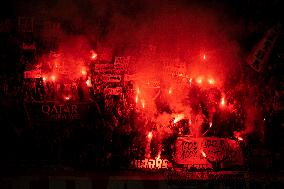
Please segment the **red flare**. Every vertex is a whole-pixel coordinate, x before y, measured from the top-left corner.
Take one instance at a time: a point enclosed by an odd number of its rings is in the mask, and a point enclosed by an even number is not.
[[[86,76],[87,74],[87,72],[85,68],[82,68],[81,72],[83,76]]]
[[[141,100],[143,110],[145,108],[145,104],[144,100]]]
[[[198,84],[202,84],[202,78],[200,77],[196,79],[196,81]]]
[[[225,97],[222,97],[221,100],[221,104],[220,102],[221,106],[225,106]]]
[[[54,75],[51,76],[52,81],[55,81],[56,80],[56,76]]]
[[[94,60],[96,59],[98,55],[95,51],[91,50],[91,59]]]
[[[207,157],[204,151],[202,149],[201,153],[204,158],[206,158]]]
[[[211,78],[212,79],[208,79],[208,83],[211,85],[215,84],[215,80]]]
[[[240,141],[241,141],[245,140],[241,137],[238,137],[236,138]]]
[[[153,136],[152,132],[149,132],[147,136],[149,140],[151,140]]]
[[[88,87],[92,87],[92,84],[90,79],[89,78],[86,82],[86,84]]]
[[[178,114],[174,119],[174,121],[172,122],[176,123],[184,118],[184,114]]]

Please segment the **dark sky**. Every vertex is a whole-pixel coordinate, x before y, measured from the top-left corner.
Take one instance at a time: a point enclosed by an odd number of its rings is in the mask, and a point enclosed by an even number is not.
[[[279,0],[187,0],[177,0],[173,1],[169,0],[39,0],[10,0],[5,2],[5,6],[0,6],[0,18],[16,18],[19,16],[31,16],[37,18],[43,17],[49,19],[61,21],[61,26],[65,33],[71,32],[78,34],[94,34],[101,37],[113,38],[116,33],[125,34],[122,38],[127,38],[129,34],[144,27],[154,19],[158,20],[160,15],[164,14],[168,11],[170,16],[183,12],[183,16],[192,16],[192,11],[199,8],[199,12],[195,15],[200,15],[206,17],[218,17],[219,21],[215,23],[219,24],[234,35],[242,32],[240,28],[247,24],[248,33],[252,33],[258,41],[259,36],[254,33],[259,32],[260,37],[272,24],[282,22],[283,1]],[[172,24],[179,25],[174,20]],[[136,36],[140,33],[135,33]],[[238,36],[241,38],[244,36]]]
[[[129,15],[134,15],[136,10],[142,8],[147,8],[147,4],[181,4],[185,6],[189,6],[195,3],[204,4],[211,6],[217,6],[221,5],[225,7],[230,11],[236,14],[236,16],[241,17],[248,15],[254,19],[267,20],[280,20],[282,11],[284,7],[283,5],[283,1],[279,0],[224,0],[179,0],[173,1],[174,3],[170,1],[166,1],[156,0],[152,1],[146,0],[118,0],[114,1],[106,0],[40,0],[42,1],[34,0],[10,0],[5,2],[5,6],[1,5],[0,10],[0,14],[2,18],[9,17],[13,17],[19,14],[31,14],[35,13],[40,9],[44,8],[48,11],[55,8],[59,5],[63,5],[66,4],[66,9],[71,4],[75,5],[81,10],[82,14],[87,13],[95,8],[105,8],[105,4],[120,4],[118,8],[119,9],[129,13]]]

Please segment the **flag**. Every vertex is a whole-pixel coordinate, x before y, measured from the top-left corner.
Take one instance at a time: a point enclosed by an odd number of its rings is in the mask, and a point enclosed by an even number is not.
[[[270,54],[273,48],[278,37],[280,28],[282,26],[278,25],[277,25],[268,30],[264,36],[252,51],[249,55],[247,59],[247,63],[256,71],[258,72],[262,72],[268,60]]]

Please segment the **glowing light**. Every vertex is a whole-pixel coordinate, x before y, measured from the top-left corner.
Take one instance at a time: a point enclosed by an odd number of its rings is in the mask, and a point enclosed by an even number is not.
[[[242,137],[238,137],[237,138],[239,141],[243,141],[243,138]]]
[[[143,110],[145,108],[145,104],[144,100],[141,100]]]
[[[204,53],[203,57],[204,61],[206,59],[206,55]]]
[[[140,92],[139,87],[137,90],[138,95]]]
[[[220,102],[221,106],[225,106],[225,97],[222,97],[221,100],[221,104]]]
[[[51,76],[52,81],[55,81],[56,80],[56,76],[54,75]]]
[[[201,153],[204,158],[208,157],[207,156],[203,150],[202,149]]]
[[[46,77],[45,76],[42,78],[44,82],[45,80],[46,82]]]
[[[209,128],[213,127],[212,126],[212,122],[209,123]]]
[[[98,55],[95,51],[91,50],[91,59],[94,60],[96,59]]]
[[[83,76],[86,76],[87,74],[87,72],[85,68],[82,68],[81,72]]]
[[[195,81],[199,84],[202,84],[202,78],[199,78]]]
[[[170,88],[168,92],[170,94],[172,94],[172,89]]]
[[[208,83],[211,85],[215,84],[215,80],[211,78],[212,79],[208,79]]]
[[[192,78],[190,78],[189,81],[190,83],[190,87],[192,83]]]
[[[70,98],[71,97],[67,96],[66,95],[65,100],[70,100]]]
[[[90,79],[89,78],[86,82],[86,84],[88,87],[92,87],[92,84]]]
[[[138,94],[135,99],[135,102],[138,103]]]
[[[234,132],[234,136],[238,141],[242,141],[245,140],[241,137],[239,132]]]
[[[178,114],[174,119],[174,121],[172,122],[176,123],[184,118],[184,114]]]
[[[147,136],[149,140],[151,140],[153,136],[152,132],[149,132]]]

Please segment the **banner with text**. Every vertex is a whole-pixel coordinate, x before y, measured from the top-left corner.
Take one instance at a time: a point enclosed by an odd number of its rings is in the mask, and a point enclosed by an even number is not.
[[[122,95],[122,87],[117,87],[113,88],[105,88],[104,91],[104,95]]]
[[[102,75],[102,78],[103,82],[121,82],[122,78],[121,75],[116,75],[109,74],[105,75]]]
[[[263,71],[264,68],[268,60],[270,54],[279,35],[280,26],[274,26],[274,27],[267,31],[265,35],[253,50],[249,55],[247,59],[247,63],[256,71],[259,72]]]
[[[113,72],[113,64],[95,64],[94,69],[94,70],[96,73],[100,73]]]
[[[73,121],[83,119],[86,114],[91,106],[91,103],[75,102],[65,102],[50,101],[46,102],[25,102],[25,108],[29,117],[30,121],[40,122],[69,121]]]
[[[24,78],[40,78],[42,74],[40,69],[36,70],[26,71],[24,71]]]
[[[195,165],[199,165],[199,167],[207,168],[211,168],[213,164],[219,163],[222,167],[241,166],[243,165],[243,156],[242,151],[240,147],[240,142],[233,140],[224,138],[210,137],[197,138],[183,137],[179,137],[176,142],[176,146],[175,161],[179,164],[185,164],[191,166],[198,167]]]

